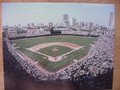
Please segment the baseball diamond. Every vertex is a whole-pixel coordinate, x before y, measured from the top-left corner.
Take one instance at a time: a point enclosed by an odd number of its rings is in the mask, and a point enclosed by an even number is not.
[[[58,71],[59,70],[77,61],[82,60],[80,59],[87,55],[91,48],[92,46],[90,45],[95,43],[94,42],[98,39],[95,37],[80,36],[64,35],[57,35],[55,36],[45,36],[39,37],[27,38],[23,39],[11,40],[13,44],[14,47],[29,58],[33,60],[38,61],[38,64],[46,70],[50,72]]]

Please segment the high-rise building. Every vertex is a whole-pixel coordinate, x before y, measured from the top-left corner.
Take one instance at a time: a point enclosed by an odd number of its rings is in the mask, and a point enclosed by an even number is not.
[[[29,24],[28,23],[27,28],[31,28],[31,25]]]
[[[79,26],[81,29],[82,25],[82,22],[79,22]]]
[[[77,23],[75,18],[72,18],[72,25],[75,26],[76,26]]]
[[[53,27],[53,23],[51,22],[47,23],[49,24],[49,27]]]
[[[113,12],[110,12],[109,24],[108,26],[111,26],[113,22]]]
[[[63,17],[63,21],[68,27],[69,25],[69,16],[66,14],[64,14]]]
[[[31,26],[34,27],[36,25],[33,23],[31,23]]]

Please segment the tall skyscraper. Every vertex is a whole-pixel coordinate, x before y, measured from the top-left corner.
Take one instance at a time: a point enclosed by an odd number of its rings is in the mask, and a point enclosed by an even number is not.
[[[31,27],[34,27],[36,25],[33,23],[31,23]]]
[[[64,14],[63,17],[63,21],[68,27],[69,25],[69,16],[66,14]]]
[[[109,26],[111,26],[113,22],[113,12],[110,12],[109,24]]]
[[[72,25],[75,26],[76,26],[77,23],[75,18],[72,18]]]

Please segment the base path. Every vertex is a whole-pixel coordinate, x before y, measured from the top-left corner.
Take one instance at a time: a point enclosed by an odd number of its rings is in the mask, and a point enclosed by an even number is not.
[[[44,48],[55,45],[63,46],[68,47],[72,49],[76,49],[82,47],[76,44],[65,42],[51,42],[49,43],[44,43],[32,46],[32,47],[26,49],[36,52],[35,51],[41,50],[40,49]]]
[[[48,43],[44,43],[32,46],[33,47],[27,48],[26,49],[31,51],[42,55],[48,57],[48,61],[49,60],[53,62],[57,62],[63,59],[62,58],[62,57],[71,53],[81,48],[83,48],[83,46],[80,46],[76,44],[65,42],[52,42]],[[50,46],[54,46],[52,45],[57,45],[71,48],[72,49],[74,50],[68,52],[56,57],[50,56],[41,52],[39,52],[37,51],[43,48],[49,47]]]

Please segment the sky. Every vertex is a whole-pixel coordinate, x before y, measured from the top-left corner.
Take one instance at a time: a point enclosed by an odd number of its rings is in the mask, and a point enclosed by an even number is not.
[[[101,25],[108,26],[110,17],[110,12],[111,12],[115,13],[115,9],[114,4],[97,4],[79,3],[2,3],[2,23],[3,25],[7,25],[12,26],[20,24],[22,25],[26,25],[30,23],[35,23],[35,24],[39,23],[48,24],[49,22],[53,22],[54,24],[60,22],[62,22],[63,14],[68,14],[70,21],[74,16],[79,23],[80,21],[87,22],[93,22]],[[112,24],[114,24],[114,17],[113,20]],[[113,17],[115,16],[113,13]]]

